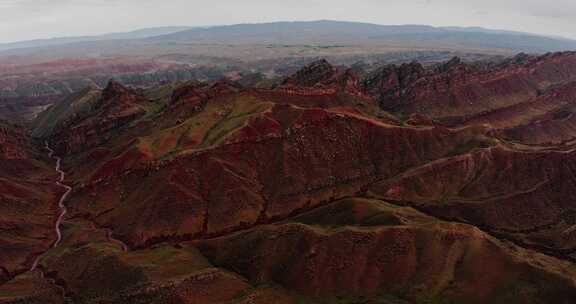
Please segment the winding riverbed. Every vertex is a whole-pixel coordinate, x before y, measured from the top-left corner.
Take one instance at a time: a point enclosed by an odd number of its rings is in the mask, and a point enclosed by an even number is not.
[[[45,146],[49,153],[48,156],[56,161],[55,167],[55,171],[59,174],[59,179],[54,183],[58,186],[66,190],[60,198],[58,205],[60,212],[54,228],[56,236],[56,239],[50,248],[54,248],[59,245],[62,239],[61,225],[67,212],[66,207],[64,203],[72,191],[72,187],[68,186],[63,183],[65,179],[65,172],[61,169],[61,165],[62,159],[55,155],[55,151],[51,149],[48,143],[46,141]],[[35,260],[31,268],[31,271],[37,270],[36,269],[42,256],[43,255],[39,255]]]

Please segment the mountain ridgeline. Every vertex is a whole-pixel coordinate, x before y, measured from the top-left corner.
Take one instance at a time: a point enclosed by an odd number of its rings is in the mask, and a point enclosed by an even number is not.
[[[480,61],[498,62],[519,52],[537,54],[576,49],[575,40],[516,32],[478,28],[436,27],[421,25],[402,25],[390,26],[364,23],[333,21],[312,21],[308,22],[283,22],[204,27],[164,27],[95,36],[59,38],[0,44],[0,120],[12,117],[29,120],[55,101],[88,87],[104,88],[110,79],[115,79],[125,85],[147,88],[172,82],[193,80],[212,81],[225,77],[245,83],[251,79],[265,77],[272,82],[281,80],[303,66],[322,58],[328,59],[335,65],[374,67],[386,63],[399,63],[417,61],[426,66],[445,61],[456,55],[467,62]]]
[[[322,45],[387,44],[400,47],[404,46],[436,48],[441,47],[450,48],[503,49],[527,52],[542,52],[572,50],[576,50],[576,41],[573,40],[519,32],[491,30],[480,28],[437,27],[422,25],[381,25],[366,23],[331,21],[297,22],[282,22],[258,24],[245,24],[191,29],[160,36],[146,38],[151,42],[177,43],[242,44],[296,45],[301,44]]]
[[[75,44],[80,46],[87,45],[96,50],[115,40],[121,43],[129,43],[198,44],[219,44],[228,45],[251,44],[292,45],[322,45],[387,44],[398,47],[412,47],[416,46],[434,48],[503,49],[521,52],[543,52],[572,50],[576,49],[576,41],[564,38],[501,30],[493,30],[476,27],[436,27],[424,25],[385,25],[366,23],[325,20],[318,21],[280,22],[201,27],[164,27],[144,29],[128,32],[107,34],[96,36],[73,37],[46,39],[0,44],[0,51],[15,50],[29,48],[50,48],[64,45],[69,49]]]
[[[0,140],[9,143],[9,153],[0,154],[0,171],[25,164],[37,179],[30,183],[6,173],[0,179],[3,201],[0,220],[2,248],[10,248],[10,254],[0,256],[0,300],[4,303],[357,303],[540,303],[569,304],[576,298],[576,195],[573,190],[576,185],[576,52],[539,55],[520,54],[500,62],[467,63],[457,58],[431,66],[415,62],[381,66],[359,73],[357,69],[336,67],[326,60],[315,61],[270,86],[244,84],[228,79],[167,84],[144,89],[110,81],[104,89],[88,88],[52,105],[33,121],[31,131],[10,125],[0,128]],[[61,212],[62,189],[48,157],[42,155],[44,144],[62,158],[63,184],[73,188],[65,200],[66,213],[58,231],[62,231],[62,240],[53,246],[57,236],[51,228]],[[38,269],[29,271],[35,260]]]

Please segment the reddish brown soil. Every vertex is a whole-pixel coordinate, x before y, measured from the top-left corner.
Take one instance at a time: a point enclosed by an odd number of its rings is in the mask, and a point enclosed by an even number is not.
[[[39,265],[48,280],[39,280],[17,271],[24,253],[39,251],[49,245],[46,238],[2,259],[7,299],[48,300],[55,293],[61,303],[65,297],[76,303],[328,303],[552,303],[571,303],[576,296],[576,197],[575,106],[576,54],[562,53],[538,57],[522,56],[499,67],[467,65],[456,59],[432,69],[424,69],[416,63],[380,70],[367,82],[360,81],[351,71],[340,71],[324,61],[314,63],[272,90],[245,88],[231,81],[203,84],[172,85],[145,91],[130,89],[112,81],[103,92],[87,91],[45,112],[35,124],[35,134],[48,141],[64,159],[67,183],[73,187],[63,228],[63,244],[45,253]],[[50,185],[50,174],[42,175],[43,166],[29,168],[31,159],[42,159],[24,134],[5,129],[1,154],[11,163],[0,171],[7,176],[0,187],[15,197],[38,195],[37,206],[51,206],[49,196],[38,186],[33,194],[24,190],[33,187],[7,175],[16,172],[38,177],[39,185]],[[37,285],[39,296],[26,292]],[[36,227],[26,227],[26,231],[44,231]],[[45,210],[46,220],[55,213]],[[17,217],[18,229],[25,219]]]

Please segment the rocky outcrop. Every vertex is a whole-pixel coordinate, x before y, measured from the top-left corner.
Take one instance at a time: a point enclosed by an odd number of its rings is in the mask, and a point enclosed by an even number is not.
[[[334,96],[338,93],[343,93],[362,98],[369,98],[363,94],[360,83],[360,79],[352,69],[341,70],[333,66],[325,60],[320,60],[311,63],[299,70],[291,76],[287,77],[284,81],[275,91],[283,92],[287,95],[316,96]]]
[[[285,79],[282,86],[303,87],[312,87],[317,85],[325,80],[333,78],[337,73],[337,69],[324,59],[317,61],[313,62],[299,70],[293,75]]]
[[[362,85],[364,90],[369,94],[373,96],[376,96],[381,100],[392,98],[398,98],[404,94],[406,89],[425,74],[425,69],[419,62],[413,62],[400,65],[401,66],[391,65],[382,67],[368,75],[363,81]]]
[[[447,121],[481,114],[524,102],[536,97],[551,86],[576,79],[576,53],[560,53],[525,59],[522,64],[510,63],[495,69],[475,69],[457,61],[450,62],[442,67],[423,72],[416,64],[402,66],[398,69],[393,67],[382,69],[366,81],[364,87],[372,95],[378,98],[383,108],[395,112],[400,112],[405,114],[416,113],[422,113],[437,119],[442,119]]]
[[[127,106],[140,103],[146,100],[135,91],[126,87],[115,80],[111,80],[103,91],[102,96],[100,100],[100,104],[97,104],[95,110],[98,110],[98,107],[112,107]]]
[[[53,140],[55,149],[58,153],[63,154],[87,149],[94,146],[107,141],[114,134],[110,133],[125,126],[146,113],[143,104],[148,101],[134,90],[126,87],[115,81],[111,81],[98,98],[85,105],[68,105],[68,107],[75,107],[79,109],[88,107],[89,109],[73,113],[64,121],[59,121],[58,125],[47,136],[53,138],[58,138],[58,140]],[[53,117],[54,120],[62,119],[62,117]]]
[[[207,97],[207,95],[198,84],[189,84],[191,85],[186,85],[178,88],[173,91],[171,99],[171,104],[175,104],[184,103],[200,111],[205,104]]]

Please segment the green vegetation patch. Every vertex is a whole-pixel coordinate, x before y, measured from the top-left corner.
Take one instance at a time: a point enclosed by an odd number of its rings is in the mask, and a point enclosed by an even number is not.
[[[291,221],[313,226],[318,226],[325,229],[337,229],[349,226],[367,227],[388,226],[403,225],[407,223],[422,224],[434,221],[435,220],[409,207],[402,207],[378,200],[362,198],[348,198],[330,204],[293,218]]]
[[[124,255],[120,259],[127,264],[141,269],[151,281],[156,281],[175,279],[189,275],[200,270],[213,267],[209,262],[195,247],[187,246],[182,246],[176,247],[169,245],[165,245],[152,248],[147,250],[131,252]]]

